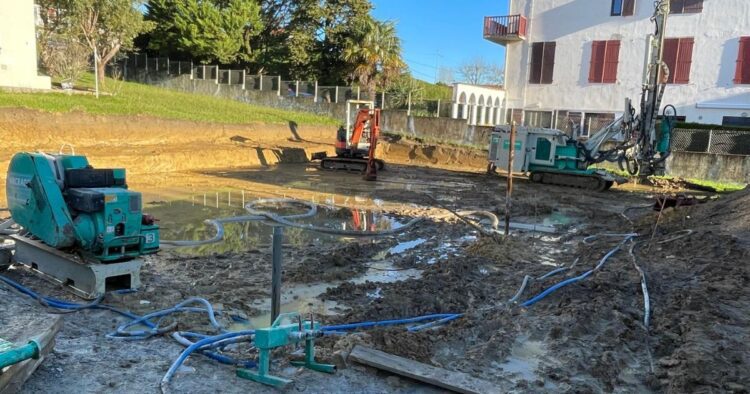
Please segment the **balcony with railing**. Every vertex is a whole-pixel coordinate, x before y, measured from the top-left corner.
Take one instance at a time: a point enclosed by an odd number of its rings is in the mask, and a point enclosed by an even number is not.
[[[522,41],[526,38],[527,24],[527,20],[524,16],[518,15],[485,17],[484,24],[484,38],[490,41],[501,45],[505,45],[512,42]]]

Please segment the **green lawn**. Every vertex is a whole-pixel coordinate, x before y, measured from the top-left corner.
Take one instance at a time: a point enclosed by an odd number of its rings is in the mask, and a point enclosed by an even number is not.
[[[293,121],[301,125],[336,125],[341,122],[329,117],[303,112],[298,112],[246,104],[237,101],[196,94],[183,93],[142,84],[118,81],[107,79],[107,89],[119,91],[114,95],[102,94],[98,100],[93,94],[68,94],[60,92],[38,93],[17,93],[0,90],[0,108],[26,108],[58,113],[74,111],[82,111],[93,114],[112,115],[147,115],[161,118],[234,124],[257,123],[284,124]],[[93,87],[93,77],[89,74],[77,83],[77,87]]]

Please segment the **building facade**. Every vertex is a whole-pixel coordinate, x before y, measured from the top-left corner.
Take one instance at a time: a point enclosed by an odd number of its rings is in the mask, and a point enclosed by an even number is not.
[[[38,75],[36,40],[36,14],[33,0],[0,0],[0,87],[43,89],[51,89],[51,82],[49,77]]]
[[[540,127],[553,127],[586,137],[623,112],[625,98],[631,98],[636,108],[640,99],[648,35],[653,33],[654,25],[650,19],[654,12],[654,2],[649,0],[510,0],[509,16],[484,18],[484,38],[506,47],[506,99],[503,105],[504,120]],[[689,122],[738,126],[750,126],[750,0],[671,0],[663,58],[671,70],[662,104],[674,104],[680,119]]]
[[[503,109],[502,105],[505,98],[505,93],[501,86],[470,85],[472,84],[454,83],[453,88],[451,119],[465,119],[469,125],[489,125],[493,126],[501,123],[502,119]]]

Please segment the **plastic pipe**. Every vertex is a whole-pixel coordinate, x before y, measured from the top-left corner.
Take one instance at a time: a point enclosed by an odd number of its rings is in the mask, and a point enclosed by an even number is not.
[[[35,359],[39,358],[40,349],[38,345],[35,341],[31,341],[25,345],[0,353],[0,371],[4,368],[32,358]]]

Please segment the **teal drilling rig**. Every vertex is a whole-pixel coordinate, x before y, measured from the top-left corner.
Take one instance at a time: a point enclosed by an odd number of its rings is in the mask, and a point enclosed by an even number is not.
[[[662,110],[661,122],[657,123],[666,84],[670,71],[663,59],[663,50],[669,7],[669,0],[658,0],[655,4],[655,11],[651,19],[655,26],[655,32],[648,36],[648,42],[639,112],[634,108],[630,99],[626,99],[623,115],[597,132],[584,142],[571,138],[560,130],[541,128],[519,127],[514,143],[515,159],[512,171],[528,173],[532,182],[575,187],[599,191],[608,190],[615,182],[620,183],[625,180],[601,169],[591,167],[605,161],[618,163],[620,168],[635,176],[663,175],[665,168],[665,162],[670,153],[670,140],[676,114],[674,106],[668,105]],[[504,168],[509,161],[511,139],[510,126],[497,126],[491,136],[489,152],[489,170],[499,167]],[[607,142],[613,145],[603,150]]]

